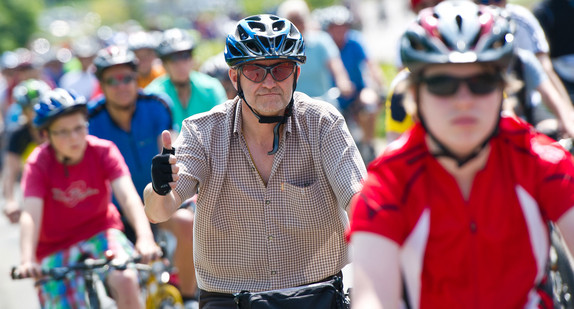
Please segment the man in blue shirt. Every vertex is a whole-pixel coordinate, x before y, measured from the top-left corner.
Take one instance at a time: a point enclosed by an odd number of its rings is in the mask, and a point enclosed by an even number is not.
[[[94,61],[96,68],[96,75],[100,82],[103,96],[96,99],[89,104],[90,125],[89,129],[91,134],[114,142],[124,157],[129,169],[136,188],[141,198],[146,184],[151,181],[150,170],[151,160],[161,147],[161,131],[166,130],[172,130],[172,116],[168,104],[156,95],[145,94],[138,87],[136,81],[136,62],[134,53],[124,48],[116,46],[111,46],[105,49],[100,50]],[[193,254],[192,232],[193,224],[193,213],[188,209],[182,208],[167,222],[163,223],[158,227],[167,229],[174,234],[177,239],[177,246],[174,255],[174,263],[179,272],[180,288],[183,297],[193,298],[196,290],[195,270],[191,261]]]

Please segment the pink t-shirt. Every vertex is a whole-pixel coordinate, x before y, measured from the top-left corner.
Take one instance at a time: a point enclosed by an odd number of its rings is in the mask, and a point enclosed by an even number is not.
[[[484,169],[477,172],[468,201],[464,199],[455,180],[428,151],[424,139],[424,130],[419,124],[389,146],[383,155],[370,165],[366,182],[361,192],[353,201],[350,233],[364,231],[382,235],[399,244],[402,275],[413,308],[524,308],[538,300],[533,290],[544,274],[549,250],[549,238],[546,223],[547,219],[555,221],[574,205],[574,167],[571,155],[547,137],[536,133],[529,126],[512,118],[502,118],[498,135],[490,141],[491,151]]]
[[[43,212],[36,254],[39,261],[48,255],[86,239],[102,231],[110,228],[123,229],[119,213],[111,201],[111,181],[125,175],[129,175],[129,171],[117,147],[110,141],[99,139],[93,136],[87,136],[87,147],[83,158],[78,164],[65,166],[56,159],[54,150],[47,142],[36,148],[29,158],[23,174],[22,189],[24,197],[38,197],[43,199]]]

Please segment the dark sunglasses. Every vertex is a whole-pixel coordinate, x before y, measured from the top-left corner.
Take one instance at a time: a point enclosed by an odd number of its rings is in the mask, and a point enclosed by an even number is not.
[[[110,77],[104,80],[104,83],[109,86],[117,86],[121,84],[128,84],[132,83],[136,79],[135,75],[131,74],[127,74],[129,75],[118,75]]]
[[[170,55],[166,57],[166,60],[170,61],[175,62],[183,60],[187,60],[191,59],[192,56],[190,51],[186,51],[182,52],[178,52]]]
[[[465,83],[474,95],[485,95],[491,93],[497,89],[502,85],[503,78],[500,74],[488,73],[484,73],[467,77],[458,77],[447,75],[437,75],[426,77],[421,77],[420,82],[426,84],[429,92],[438,96],[450,96],[455,94],[458,90],[461,83]]]
[[[271,75],[275,81],[279,82],[283,81],[293,74],[296,64],[293,62],[282,62],[270,66],[266,66],[255,64],[246,64],[241,67],[242,74],[248,79],[256,83],[260,83],[264,81],[268,73]]]

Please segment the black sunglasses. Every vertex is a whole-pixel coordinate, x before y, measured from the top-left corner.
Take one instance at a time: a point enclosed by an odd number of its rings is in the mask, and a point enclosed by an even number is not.
[[[118,75],[110,77],[104,80],[104,83],[109,86],[117,86],[121,84],[129,84],[134,81],[136,80],[136,76],[132,74],[128,74],[126,75]]]
[[[255,64],[246,64],[241,67],[242,74],[248,79],[256,83],[260,83],[264,81],[267,75],[267,74],[271,74],[274,80],[279,82],[283,81],[293,74],[296,64],[293,62],[281,62],[270,66],[266,66]]]
[[[489,73],[484,73],[467,77],[458,77],[447,75],[437,75],[425,77],[421,77],[420,82],[426,84],[429,92],[438,96],[450,96],[455,94],[458,90],[461,83],[465,83],[474,95],[485,95],[491,93],[502,86],[503,77],[499,74]]]
[[[164,58],[168,61],[175,62],[183,60],[187,61],[188,60],[192,58],[192,56],[191,51],[185,51],[181,52],[177,52],[169,55]]]

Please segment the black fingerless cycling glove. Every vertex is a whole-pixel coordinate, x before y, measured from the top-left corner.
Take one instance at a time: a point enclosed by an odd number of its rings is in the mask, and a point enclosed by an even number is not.
[[[152,162],[151,168],[152,184],[153,190],[158,194],[162,196],[168,194],[171,190],[169,183],[173,181],[172,172],[172,167],[169,162],[169,158],[170,154],[175,155],[175,148],[169,149],[163,148],[162,153],[157,155],[153,157]]]

